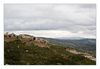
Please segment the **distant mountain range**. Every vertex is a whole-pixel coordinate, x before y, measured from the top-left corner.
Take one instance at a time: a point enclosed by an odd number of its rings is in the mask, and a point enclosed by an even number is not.
[[[94,39],[90,38],[86,38],[78,37],[73,37],[63,38],[65,37],[61,38],[47,38],[39,37],[47,40],[52,44],[59,45],[67,47],[71,47],[84,52],[88,52],[94,54],[95,56],[96,52],[96,39],[92,38]]]
[[[94,44],[96,43],[94,39],[87,39],[75,40],[77,39],[72,40],[58,39],[46,38],[40,37],[36,37],[26,34],[15,35],[14,33],[10,34],[6,33],[5,35],[4,33],[4,64],[7,65],[94,65],[96,64],[96,60],[95,53],[93,56],[93,52],[97,51],[95,49],[96,45]],[[92,54],[91,54],[87,52],[91,52],[92,50]],[[86,52],[82,52],[82,50],[84,51]]]
[[[60,37],[58,38],[54,38],[57,39],[68,40],[75,40],[86,39],[82,37]]]

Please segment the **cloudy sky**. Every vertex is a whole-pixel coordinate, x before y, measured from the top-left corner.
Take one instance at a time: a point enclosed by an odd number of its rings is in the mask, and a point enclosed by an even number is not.
[[[44,37],[75,37],[80,37],[95,38],[96,36],[96,5],[94,4],[5,4],[4,7],[4,30],[6,31],[10,31],[25,32],[33,34],[37,36]]]

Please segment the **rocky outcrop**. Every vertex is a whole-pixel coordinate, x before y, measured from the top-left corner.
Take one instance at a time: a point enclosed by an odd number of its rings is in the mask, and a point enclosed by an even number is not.
[[[91,60],[96,61],[96,58],[91,55],[91,54],[83,52],[80,52],[74,49],[70,48],[66,48],[66,52],[67,51],[74,54],[79,54]]]
[[[8,42],[16,40],[17,35],[16,35],[13,33],[9,34],[8,32],[4,34],[4,41]]]
[[[4,36],[4,41],[11,42],[9,41],[13,41],[17,39],[18,39],[22,41],[22,43],[26,44],[27,46],[31,46],[29,45],[33,44],[40,47],[45,47],[49,48],[48,43],[48,41],[44,39],[32,36],[32,35],[23,34],[17,35],[13,33],[9,34],[10,33],[5,33]]]

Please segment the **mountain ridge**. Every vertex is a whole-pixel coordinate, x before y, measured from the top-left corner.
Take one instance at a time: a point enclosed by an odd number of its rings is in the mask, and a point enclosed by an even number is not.
[[[19,35],[16,36],[15,34],[8,34],[6,35],[8,36],[4,35],[4,60],[5,58],[4,63],[6,65],[81,65],[79,64],[84,65],[95,65],[96,63],[97,62],[90,59],[91,58],[84,57],[84,53],[83,55],[81,54],[76,54],[70,51],[75,50],[73,47],[73,49],[69,47],[59,46],[61,45],[56,45],[51,43],[47,40],[43,38],[33,38],[33,36],[23,34],[25,35],[23,37],[19,37]],[[43,44],[43,41],[47,41],[46,45],[44,42]],[[37,42],[35,42],[34,39],[37,40],[39,41]]]

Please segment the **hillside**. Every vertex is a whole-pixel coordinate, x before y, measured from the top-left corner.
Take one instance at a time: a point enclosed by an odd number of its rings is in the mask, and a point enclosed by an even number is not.
[[[19,35],[11,34],[10,33],[10,37],[8,37],[8,34],[3,37],[5,37],[4,42],[4,64],[7,65],[95,65],[96,63],[96,62],[91,60],[88,58],[87,58],[80,54],[75,54],[68,51],[67,49],[71,49],[68,47],[66,47],[54,44],[48,42],[48,40],[37,38],[36,37],[34,42],[34,40],[30,40],[31,38],[33,39],[33,37],[30,38],[26,37],[28,38],[19,37]]]
[[[60,39],[46,38],[42,38],[47,40],[52,44],[59,45],[61,45],[62,46],[74,48],[78,50],[83,52],[87,52],[95,56],[96,56],[96,39],[83,38],[79,39]],[[41,38],[43,37],[39,37]]]

